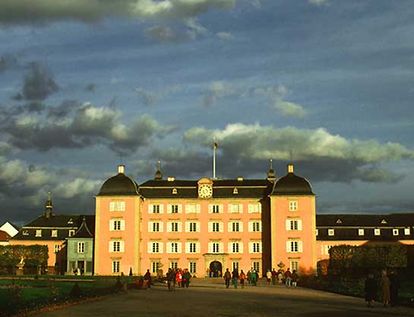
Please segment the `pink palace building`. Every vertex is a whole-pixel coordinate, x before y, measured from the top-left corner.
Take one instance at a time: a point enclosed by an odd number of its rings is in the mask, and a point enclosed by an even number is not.
[[[161,270],[165,273],[169,267],[188,268],[192,274],[199,277],[210,276],[220,276],[225,269],[237,268],[246,271],[253,268],[262,274],[281,263],[293,270],[299,270],[304,273],[310,273],[315,270],[318,258],[316,235],[315,196],[308,181],[294,173],[293,164],[289,164],[286,176],[276,179],[274,170],[270,168],[265,179],[220,179],[202,178],[198,180],[178,180],[172,177],[164,178],[159,168],[156,172],[154,178],[139,185],[125,174],[125,166],[119,165],[117,174],[105,181],[96,197],[94,259],[94,275],[144,274],[148,268],[154,275]]]

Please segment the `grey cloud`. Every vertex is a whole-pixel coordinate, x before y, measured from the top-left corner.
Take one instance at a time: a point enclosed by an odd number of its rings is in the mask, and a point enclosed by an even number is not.
[[[121,16],[144,19],[183,19],[196,16],[212,9],[228,10],[234,7],[236,0],[198,0],[194,1],[174,0],[165,0],[161,1],[147,0],[122,0],[118,1],[106,0],[91,0],[87,1],[79,0],[58,1],[50,0],[40,0],[36,1],[26,0],[2,0],[0,3],[0,23],[9,24],[17,23],[44,22],[72,19],[87,22],[92,22],[107,17]]]
[[[36,62],[32,62],[29,67],[29,70],[25,77],[22,91],[21,95],[24,99],[28,100],[41,101],[45,99],[50,95],[57,91],[58,91],[58,86],[54,80],[53,76],[51,74],[44,66]]]
[[[263,171],[262,167],[257,169],[258,165],[263,166],[268,159],[272,158],[280,170],[285,171],[283,164],[290,160],[293,152],[293,159],[311,179],[319,181],[325,180],[339,182],[348,182],[354,180],[360,180],[366,182],[389,182],[398,181],[402,176],[381,167],[381,164],[403,160],[414,160],[414,151],[409,149],[398,143],[386,143],[382,144],[374,140],[348,140],[338,135],[334,135],[322,128],[312,130],[289,127],[280,129],[269,126],[234,124],[230,124],[222,130],[210,130],[202,128],[193,128],[185,132],[184,141],[191,145],[202,145],[200,151],[205,152],[207,147],[211,147],[211,141],[214,136],[217,140],[219,145],[220,161],[226,166],[226,170],[230,173],[237,173],[237,170],[245,170],[252,174]]]
[[[141,99],[144,105],[148,106],[152,106],[154,105],[162,99],[172,94],[179,92],[182,88],[178,85],[172,85],[174,86],[169,86],[162,89],[156,90],[151,90],[145,89],[141,87],[135,88],[135,91],[137,94]]]
[[[235,88],[235,87],[228,83],[224,81],[213,81],[209,86],[206,90],[205,89],[204,95],[202,98],[202,105],[206,107],[212,106],[212,105],[216,103],[219,98],[222,98],[234,95],[234,94],[238,94],[238,92]]]
[[[16,66],[18,63],[16,56],[8,54],[6,54],[1,56],[0,57],[0,73],[7,70],[12,68]]]
[[[155,137],[163,137],[165,133],[170,132],[173,127],[163,126],[149,116],[134,117],[128,124],[121,121],[122,113],[114,109],[106,107],[97,107],[90,104],[81,104],[75,101],[67,101],[56,107],[51,107],[39,114],[29,113],[22,108],[17,111],[4,112],[0,129],[5,135],[10,144],[21,149],[33,149],[45,151],[55,148],[79,148],[99,144],[105,145],[118,153],[128,154],[134,152],[140,147],[147,144]]]

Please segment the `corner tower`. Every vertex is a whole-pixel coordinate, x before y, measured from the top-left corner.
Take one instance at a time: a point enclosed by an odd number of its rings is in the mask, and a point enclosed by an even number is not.
[[[284,269],[298,270],[304,273],[312,273],[316,268],[316,206],[315,197],[310,184],[307,180],[294,174],[294,169],[293,164],[289,164],[287,174],[276,181],[270,196],[271,241],[271,260],[272,268],[276,268],[284,265]]]
[[[133,273],[136,274],[140,271],[139,243],[140,239],[140,219],[141,197],[138,191],[138,185],[129,177],[125,175],[125,165],[118,165],[118,174],[106,180],[102,186],[96,198],[95,236],[94,261],[94,271],[96,275],[116,275]]]

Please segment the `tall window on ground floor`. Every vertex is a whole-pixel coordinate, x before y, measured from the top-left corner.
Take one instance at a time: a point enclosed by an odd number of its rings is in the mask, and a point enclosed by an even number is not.
[[[252,264],[253,269],[257,272],[260,272],[260,261],[253,261]]]
[[[297,260],[291,260],[290,263],[290,270],[292,273],[294,269],[295,270],[298,271],[299,267],[299,261]]]
[[[119,273],[120,271],[120,261],[118,260],[114,260],[116,261],[112,261],[112,273]]]
[[[152,261],[151,264],[151,272],[154,274],[156,274],[160,268],[161,267],[161,263],[157,260],[156,261]]]
[[[238,270],[239,268],[239,262],[237,261],[233,261],[232,264],[232,270]]]
[[[190,261],[189,264],[189,271],[191,274],[195,274],[197,271],[197,263],[194,261]]]

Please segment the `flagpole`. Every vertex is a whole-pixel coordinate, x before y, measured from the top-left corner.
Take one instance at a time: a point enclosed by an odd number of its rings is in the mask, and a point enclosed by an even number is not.
[[[216,152],[217,144],[215,139],[214,137],[213,144],[213,179],[216,179]]]

